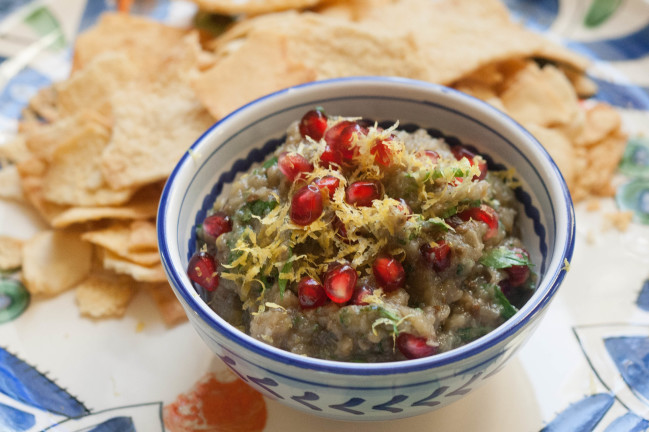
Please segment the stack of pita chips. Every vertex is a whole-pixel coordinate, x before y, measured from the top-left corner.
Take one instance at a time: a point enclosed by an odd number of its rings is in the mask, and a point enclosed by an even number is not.
[[[0,198],[28,200],[52,227],[22,245],[22,276],[31,294],[53,295],[75,288],[81,313],[93,317],[122,316],[135,291],[143,289],[151,294],[167,323],[172,324],[185,318],[168,285],[158,257],[155,230],[155,213],[163,182],[187,147],[215,121],[251,100],[277,90],[310,81],[354,75],[400,76],[452,86],[486,101],[512,116],[538,137],[559,164],[575,199],[612,194],[611,180],[626,143],[619,115],[608,106],[583,100],[597,91],[584,74],[588,62],[511,21],[506,8],[496,0],[275,0],[271,1],[195,0],[206,11],[235,15],[235,25],[216,37],[190,29],[180,29],[123,14],[105,14],[97,25],[77,39],[70,79],[38,92],[25,111],[20,134],[8,145],[0,148],[0,161],[6,165],[0,172]]]
[[[1,149],[5,158],[14,164],[5,168],[18,175],[25,199],[36,208],[52,228],[36,235],[22,246],[22,276],[26,287],[34,295],[52,296],[74,288],[81,313],[96,318],[123,315],[129,302],[139,288],[151,293],[167,324],[174,324],[185,317],[168,284],[159,258],[155,228],[155,216],[162,185],[186,148],[215,121],[198,100],[190,84],[194,74],[211,61],[210,55],[202,49],[196,31],[175,28],[127,15],[105,15],[96,26],[77,40],[72,73],[69,79],[42,90],[31,102],[25,113],[18,138]]]

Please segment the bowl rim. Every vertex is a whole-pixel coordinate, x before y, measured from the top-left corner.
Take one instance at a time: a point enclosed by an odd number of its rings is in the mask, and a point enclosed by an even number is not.
[[[502,111],[479,99],[446,86],[407,78],[393,77],[358,76],[331,79],[305,83],[280,90],[261,97],[242,106],[216,122],[194,142],[177,163],[165,184],[160,200],[157,215],[157,235],[162,264],[174,290],[204,322],[234,343],[265,358],[287,365],[321,372],[346,375],[394,375],[433,369],[466,359],[485,351],[509,338],[524,327],[533,316],[541,312],[551,300],[561,284],[567,272],[566,266],[550,268],[551,259],[545,277],[546,292],[531,306],[522,309],[514,316],[487,334],[465,345],[437,355],[418,359],[377,363],[353,363],[302,356],[280,349],[257,340],[235,328],[220,317],[198,296],[191,293],[195,291],[194,287],[184,282],[185,269],[175,269],[169,253],[166,225],[166,214],[174,185],[174,179],[187,167],[193,151],[217,128],[222,128],[247,111],[274,98],[289,97],[301,91],[333,85],[353,83],[420,88],[428,92],[449,94],[482,109],[488,116],[500,118],[503,124],[522,135],[554,171],[546,175],[556,177],[566,211],[565,242],[563,250],[554,252],[563,258],[562,263],[570,262],[574,251],[575,235],[575,219],[573,203],[565,180],[553,159],[536,138],[521,125]],[[555,236],[561,236],[558,229]]]

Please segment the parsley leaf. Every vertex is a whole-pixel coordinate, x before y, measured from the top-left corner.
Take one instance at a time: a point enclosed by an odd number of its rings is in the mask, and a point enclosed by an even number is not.
[[[247,203],[238,210],[236,214],[242,223],[248,223],[252,220],[252,216],[263,217],[267,215],[270,211],[276,207],[278,203],[273,200],[268,201],[258,200]]]
[[[458,210],[457,206],[452,206],[454,207],[451,207],[442,212],[439,216],[439,218],[444,219],[448,218],[456,214],[457,214]]]
[[[278,286],[281,298],[283,298],[284,293],[288,282],[288,278],[284,278],[283,275],[286,275],[292,268],[292,263],[290,260],[292,256],[292,251],[293,250],[289,249],[289,255],[286,262],[284,264],[280,273],[278,277]]]
[[[522,256],[517,252],[510,249],[505,246],[500,246],[500,247],[492,249],[483,254],[479,261],[482,265],[496,269],[502,269],[511,267],[515,265],[520,265],[531,266],[532,264],[527,256]]]
[[[426,219],[422,224],[424,228],[436,228],[446,232],[450,229],[451,229],[451,226],[446,223],[443,218],[437,217]]]
[[[518,309],[510,303],[506,296],[504,295],[499,286],[495,285],[494,288],[494,294],[496,302],[502,307],[501,313],[502,319],[503,317],[506,321],[514,315],[515,315]]]
[[[277,164],[278,162],[278,158],[276,157],[272,157],[263,163],[262,166],[263,168],[267,169]]]

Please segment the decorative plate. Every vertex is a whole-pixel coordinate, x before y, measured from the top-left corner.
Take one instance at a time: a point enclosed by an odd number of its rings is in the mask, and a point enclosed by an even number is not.
[[[586,203],[577,206],[577,243],[569,274],[536,333],[516,357],[491,381],[453,405],[419,417],[371,425],[373,431],[409,430],[524,431],[643,431],[649,427],[649,73],[649,2],[641,0],[505,0],[513,15],[529,27],[544,33],[593,60],[588,76],[600,86],[596,98],[620,108],[630,138],[619,172],[616,199],[603,200],[601,210],[588,212]],[[0,275],[0,431],[88,431],[99,432],[186,431],[301,431],[307,423],[310,431],[357,431],[360,425],[326,420],[288,409],[234,379],[223,364],[210,352],[188,323],[167,330],[145,298],[136,297],[123,319],[95,321],[80,317],[71,291],[49,300],[31,300],[23,287],[9,275]],[[0,140],[14,135],[21,109],[38,88],[68,76],[71,42],[77,33],[91,26],[102,11],[115,8],[111,2],[99,0],[35,1],[8,0],[0,3]],[[0,201],[0,232],[27,239],[42,227],[37,216],[24,206]],[[189,3],[145,0],[134,3],[135,12],[176,24],[188,20],[195,11]],[[635,218],[626,231],[605,230],[606,215],[619,209],[634,211]],[[194,427],[180,428],[180,420],[193,420]],[[200,406],[207,415],[198,416]]]

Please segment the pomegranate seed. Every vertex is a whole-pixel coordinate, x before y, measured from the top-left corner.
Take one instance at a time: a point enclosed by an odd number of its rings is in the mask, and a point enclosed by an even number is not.
[[[348,204],[359,206],[371,206],[373,200],[380,198],[380,185],[374,181],[359,181],[353,183],[348,186],[345,192],[345,199]]]
[[[487,240],[496,236],[498,229],[498,215],[494,209],[484,204],[482,204],[478,207],[469,208],[456,215],[465,222],[471,219],[483,222],[488,225],[488,231],[483,235],[483,240]]]
[[[194,282],[203,288],[208,291],[213,291],[217,289],[219,285],[219,276],[216,271],[218,261],[208,253],[204,252],[198,252],[191,257],[189,261],[187,273],[190,280]]]
[[[334,164],[340,166],[342,163],[342,155],[338,151],[334,150],[331,146],[327,145],[324,150],[320,157],[321,166],[326,168],[330,168]]]
[[[305,276],[300,281],[298,284],[298,297],[300,305],[303,309],[315,308],[324,305],[327,300],[327,296],[322,285],[311,277]]]
[[[282,152],[278,158],[278,166],[280,170],[290,181],[294,181],[300,174],[313,171],[314,167],[305,157],[297,153]]]
[[[451,151],[457,160],[460,160],[465,157],[471,162],[476,155],[476,154],[467,148],[463,146],[459,145],[455,145],[450,148]]]
[[[310,137],[316,141],[319,141],[323,136],[327,127],[327,117],[323,111],[319,110],[310,110],[303,116],[299,124],[299,131],[302,137]]]
[[[328,146],[341,154],[343,161],[351,161],[358,152],[358,149],[353,146],[354,136],[367,133],[367,130],[355,122],[345,120],[338,123],[328,130],[325,134],[324,138]]]
[[[383,255],[376,258],[373,264],[373,273],[378,285],[382,287],[388,293],[404,286],[406,277],[404,269],[401,263],[394,257],[386,255]]]
[[[324,280],[324,288],[327,295],[332,301],[340,304],[349,301],[352,296],[357,280],[357,275],[356,270],[347,264],[341,264],[335,266],[327,271]]]
[[[373,294],[373,289],[369,286],[364,284],[357,287],[354,291],[350,300],[351,304],[360,306],[365,305],[370,304],[366,302],[365,303],[364,298]]]
[[[472,166],[473,166],[475,162],[474,159],[477,155],[463,146],[457,146],[451,147],[451,151],[458,161],[462,159],[462,158],[466,157]],[[472,179],[473,181],[482,180],[486,177],[487,171],[487,163],[483,160],[478,163],[478,167],[480,170],[480,175],[475,175]]]
[[[434,163],[436,163],[440,158],[439,154],[435,151],[431,150],[424,150],[423,152],[419,152],[418,155],[427,157]]]
[[[341,138],[342,131],[347,127],[355,124],[354,122],[345,120],[339,122],[327,130],[324,136],[326,143],[331,147],[339,151],[339,142]]]
[[[526,265],[514,265],[505,269],[505,270],[508,275],[508,284],[512,287],[518,287],[525,283],[529,277],[530,273],[530,268]],[[522,259],[529,259],[529,255],[527,251],[521,248],[515,248],[514,251],[517,256]]]
[[[344,223],[337,217],[334,217],[332,224],[335,230],[336,230],[336,234],[342,241],[346,243],[350,243],[349,239],[348,238],[346,227]]]
[[[418,337],[409,333],[401,332],[396,340],[396,345],[400,352],[408,359],[416,359],[430,356],[436,354],[437,348],[427,344],[427,339],[422,337]]]
[[[214,238],[218,238],[222,234],[232,231],[232,224],[229,216],[223,212],[217,212],[205,218],[202,225],[204,232],[208,235]]]
[[[439,240],[434,247],[428,243],[423,244],[420,249],[420,251],[426,262],[427,262],[432,266],[435,271],[440,272],[448,268],[450,264],[452,253],[450,246],[446,242],[445,240]]]
[[[296,224],[305,226],[310,224],[320,217],[323,211],[323,199],[322,194],[316,185],[311,184],[303,187],[294,194],[291,202],[290,213],[291,220]]]
[[[316,179],[314,182],[319,189],[323,192],[327,192],[329,199],[332,199],[335,192],[339,185],[340,181],[338,178],[331,176],[324,176],[326,177]]]
[[[391,136],[383,140],[375,140],[375,144],[370,148],[370,153],[374,155],[374,159],[377,164],[384,166],[389,166],[391,163],[391,151],[389,145],[386,143],[394,139],[394,135]]]

